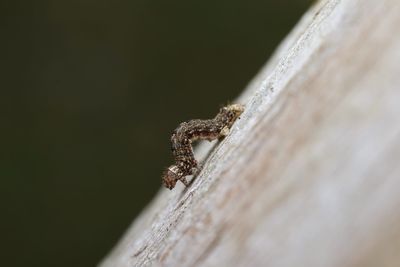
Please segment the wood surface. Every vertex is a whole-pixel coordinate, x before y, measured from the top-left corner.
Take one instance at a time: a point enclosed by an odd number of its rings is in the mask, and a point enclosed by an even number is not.
[[[190,187],[186,189],[180,184],[173,190],[161,189],[156,197],[133,223],[116,246],[100,265],[104,267],[141,266],[308,266],[340,267],[349,266],[400,266],[400,0],[327,0],[315,3],[279,47],[272,57],[236,101],[246,106],[246,110],[223,141],[212,146],[200,145],[196,151],[198,157],[206,159],[203,170]]]

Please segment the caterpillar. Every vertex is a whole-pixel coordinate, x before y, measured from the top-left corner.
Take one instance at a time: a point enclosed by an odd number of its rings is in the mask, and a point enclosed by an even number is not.
[[[196,174],[200,171],[199,165],[194,156],[192,145],[192,142],[198,140],[206,140],[210,141],[224,137],[229,134],[229,131],[233,124],[244,111],[244,106],[239,104],[231,104],[220,109],[219,113],[212,119],[206,120],[196,119],[181,123],[174,131],[171,137],[171,149],[175,160],[175,164],[170,166],[163,172],[162,181],[164,186],[171,190],[174,188],[178,180],[182,182],[186,187],[190,184],[186,181],[186,176]]]

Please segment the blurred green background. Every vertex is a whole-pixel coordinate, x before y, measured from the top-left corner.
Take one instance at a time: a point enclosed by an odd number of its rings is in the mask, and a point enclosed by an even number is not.
[[[17,1],[1,2],[2,21],[2,60],[1,135],[2,157],[0,161],[2,208],[2,266],[94,266],[107,254],[133,220],[161,187],[160,176],[163,169],[172,163],[169,140],[170,134],[179,122],[193,118],[208,118],[214,116],[221,105],[234,100],[309,6],[311,1],[303,0],[248,1],[177,1],[147,0],[91,1],[87,0],[49,1]]]

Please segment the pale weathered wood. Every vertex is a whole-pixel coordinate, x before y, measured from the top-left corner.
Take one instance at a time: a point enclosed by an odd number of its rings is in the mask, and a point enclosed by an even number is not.
[[[162,189],[154,200],[133,224],[111,254],[102,262],[101,266],[322,266],[400,266],[400,0],[328,0],[317,3],[302,19],[258,76],[253,81],[237,101],[246,105],[246,111],[225,140],[218,144],[208,158],[203,171],[187,191],[180,185],[173,191]],[[207,149],[200,146],[199,153],[205,156]]]

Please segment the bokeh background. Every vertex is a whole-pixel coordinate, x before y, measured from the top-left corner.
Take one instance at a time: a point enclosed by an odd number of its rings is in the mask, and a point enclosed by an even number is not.
[[[182,121],[194,118],[208,118],[214,116],[220,106],[235,99],[245,86],[262,66],[279,43],[311,4],[310,0],[216,1],[208,0],[198,1],[128,0],[106,1],[93,0],[25,1],[2,1],[1,72],[1,158],[0,162],[1,190],[2,266],[94,266],[108,253],[132,221],[160,189],[160,173],[172,162],[169,140],[172,130]]]

